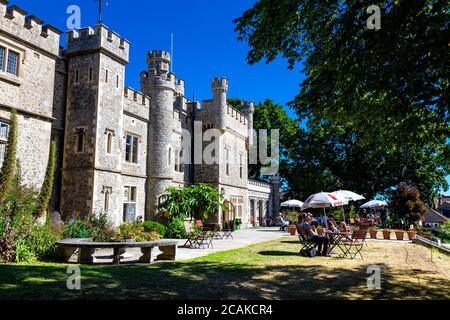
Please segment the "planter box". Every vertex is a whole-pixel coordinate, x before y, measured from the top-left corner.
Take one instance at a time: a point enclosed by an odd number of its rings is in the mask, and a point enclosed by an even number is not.
[[[403,240],[404,236],[404,231],[395,231],[395,233],[397,240]]]
[[[288,230],[290,234],[290,235],[295,236],[297,231],[296,227],[294,226],[290,226],[289,225]]]
[[[376,230],[371,230],[369,231],[371,239],[377,239],[377,237],[378,231]]]
[[[409,240],[412,240],[416,238],[416,233],[417,235],[416,231],[409,231],[407,232]]]
[[[382,231],[383,235],[383,238],[386,240],[390,240],[391,231],[390,230],[388,231]]]

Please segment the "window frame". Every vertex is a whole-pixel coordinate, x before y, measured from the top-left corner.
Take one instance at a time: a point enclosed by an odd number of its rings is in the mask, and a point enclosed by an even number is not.
[[[183,159],[183,150],[182,148],[180,149],[175,149],[174,152],[174,171],[178,173],[184,173],[184,167],[182,157]]]
[[[230,164],[231,148],[227,146],[225,148],[225,175],[229,177],[230,175]]]
[[[137,216],[137,198],[138,200],[137,191],[137,186],[124,186],[123,189],[123,209],[122,207],[123,222],[128,222],[130,221],[126,221],[126,213],[129,205],[133,205],[134,203],[135,209],[135,215],[136,213],[135,219]],[[133,198],[133,194],[134,196],[134,201]]]
[[[242,180],[244,176],[244,155],[241,151],[241,153],[239,153],[239,169],[240,179]]]
[[[244,206],[244,197],[240,196],[231,196],[230,199],[230,201],[233,205],[235,209],[235,217],[238,218],[243,218],[243,216],[244,210],[243,212]]]
[[[83,154],[85,151],[85,140],[86,129],[84,128],[76,128],[75,131],[75,153],[78,154]],[[81,151],[80,148],[80,140],[81,142]]]
[[[139,162],[139,153],[140,149],[139,142],[139,136],[128,132],[126,133],[125,134],[125,148],[124,152],[125,162],[129,164],[138,164]],[[130,153],[130,158],[131,159],[127,160],[127,154],[128,156],[127,148],[129,144],[130,146],[130,150],[129,155]],[[127,141],[129,136],[130,138],[131,136],[131,141],[130,145]]]
[[[3,49],[3,54],[4,55],[0,56],[0,72],[4,72],[5,63],[7,55],[7,48],[5,47],[0,45],[0,49]]]
[[[107,155],[111,155],[113,154],[114,136],[114,132],[110,130],[106,130],[105,132],[106,136],[106,153]]]
[[[104,213],[108,213],[110,210],[111,196],[112,192],[112,188],[110,187],[104,187],[103,194],[104,192],[104,203],[103,207]]]
[[[25,53],[17,49],[13,49],[7,45],[2,42],[0,46],[3,50],[3,57],[0,63],[0,73],[4,73],[15,77],[20,77],[21,73],[21,65],[22,57]],[[11,52],[16,55],[15,67],[15,71],[14,73],[9,71],[10,65],[10,54]]]
[[[1,131],[2,126],[5,126],[6,128],[6,136],[4,137],[3,138],[0,134],[0,170],[1,170],[6,152],[8,139],[10,127],[9,123],[7,123],[3,121],[0,120],[0,133]]]

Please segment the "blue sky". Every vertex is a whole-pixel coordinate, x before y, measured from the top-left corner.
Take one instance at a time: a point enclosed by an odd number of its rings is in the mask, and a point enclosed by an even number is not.
[[[186,96],[191,97],[195,90],[196,100],[209,99],[211,95],[210,79],[215,76],[227,76],[230,81],[229,96],[258,102],[270,98],[282,105],[291,100],[298,91],[301,76],[300,71],[288,71],[286,62],[281,59],[269,65],[263,63],[253,66],[246,65],[246,54],[248,50],[246,44],[237,42],[232,20],[238,17],[247,9],[252,7],[254,0],[245,0],[233,1],[231,5],[226,2],[217,0],[194,0],[184,1],[180,0],[164,1],[157,0],[145,1],[129,0],[125,2],[117,0],[109,0],[103,16],[103,23],[131,42],[131,61],[127,69],[127,84],[139,90],[139,73],[146,69],[146,51],[154,49],[170,50],[170,34],[174,33],[175,45],[173,70],[178,77],[186,81]],[[49,23],[65,31],[67,15],[66,10],[69,5],[76,4],[80,6],[82,14],[82,26],[95,25],[97,21],[97,3],[92,0],[43,0],[39,1],[11,0],[10,4],[16,4]]]
[[[152,0],[148,1],[136,0],[121,1],[117,0],[108,0],[108,6],[104,9],[103,23],[131,42],[130,64],[127,68],[126,81],[129,86],[139,89],[139,73],[146,69],[146,51],[155,49],[170,50],[170,34],[174,33],[175,44],[174,49],[174,71],[178,77],[186,81],[186,96],[191,97],[194,91],[197,100],[209,99],[211,95],[210,79],[215,76],[227,76],[230,82],[229,96],[259,102],[269,98],[280,104],[290,102],[298,91],[302,77],[300,69],[289,71],[285,60],[279,59],[268,65],[262,63],[252,66],[247,65],[246,58],[248,48],[245,43],[238,42],[232,21],[253,5],[256,0],[246,0],[232,1],[232,5],[224,1],[216,0],[174,0],[170,1]],[[92,0],[42,0],[38,1],[20,0],[12,0],[9,4],[15,4],[60,29],[66,31],[67,7],[73,4],[80,6],[82,15],[82,26],[91,26],[97,23],[97,3]],[[292,117],[294,112],[287,110]],[[450,176],[446,179],[450,182]]]

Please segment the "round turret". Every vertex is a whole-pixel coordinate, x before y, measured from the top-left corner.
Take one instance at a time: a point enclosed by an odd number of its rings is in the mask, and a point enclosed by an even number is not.
[[[228,79],[223,77],[217,77],[212,79],[212,89],[214,93],[227,93],[228,89]]]
[[[149,51],[147,57],[147,61],[149,70],[154,70],[156,71],[156,75],[160,75],[169,73],[170,69],[171,58],[170,53],[160,50],[156,50],[152,51]]]

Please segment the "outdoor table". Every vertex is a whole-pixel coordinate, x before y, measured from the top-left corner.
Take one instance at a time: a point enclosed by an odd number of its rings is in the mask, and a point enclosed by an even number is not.
[[[346,255],[346,251],[341,245],[343,240],[348,239],[349,239],[350,233],[346,232],[337,232],[325,231],[325,234],[329,236],[330,242],[329,253],[331,253],[334,248],[338,247],[341,252],[342,252],[344,256]]]
[[[216,223],[207,223],[209,224],[205,224],[203,228],[204,231],[210,232],[212,238],[218,240],[224,239],[223,238],[223,237],[220,233],[221,229],[220,224]]]

